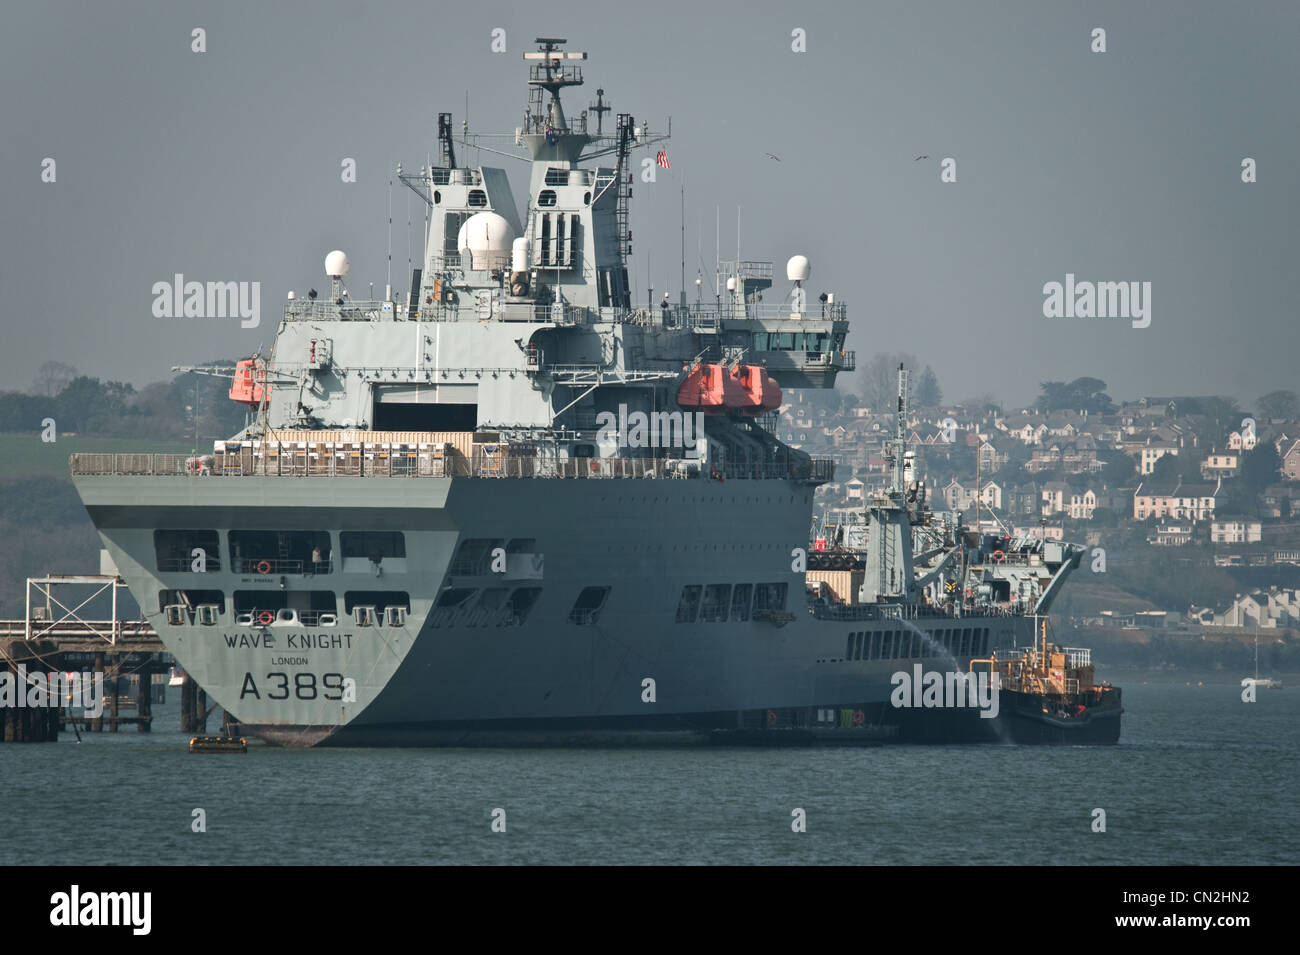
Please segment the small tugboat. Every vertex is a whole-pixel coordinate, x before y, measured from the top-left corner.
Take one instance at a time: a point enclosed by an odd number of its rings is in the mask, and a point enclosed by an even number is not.
[[[1096,683],[1090,649],[1063,647],[1048,641],[1046,619],[1037,623],[1042,638],[1031,647],[1016,648],[1003,658],[996,651],[987,659],[970,661],[972,672],[979,665],[988,667],[989,674],[998,676],[1000,712],[993,729],[1003,734],[1006,742],[1029,743],[1071,743],[1082,744],[1115,743],[1119,739],[1122,712],[1121,689],[1106,682]]]

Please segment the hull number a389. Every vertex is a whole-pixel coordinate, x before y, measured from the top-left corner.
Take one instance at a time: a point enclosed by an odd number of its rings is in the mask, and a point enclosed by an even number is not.
[[[304,701],[313,701],[319,699],[348,702],[349,690],[355,698],[354,682],[338,673],[326,673],[319,676],[310,672],[298,672],[291,675],[285,672],[271,672],[264,675],[260,688],[252,673],[246,672],[241,685],[240,700],[249,697],[260,700],[264,696],[271,700],[285,700],[291,697]]]

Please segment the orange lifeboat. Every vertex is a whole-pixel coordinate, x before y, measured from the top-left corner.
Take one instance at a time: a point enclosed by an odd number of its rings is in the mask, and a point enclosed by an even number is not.
[[[259,358],[238,361],[229,394],[229,398],[234,401],[259,407],[266,399],[269,390],[266,386],[266,368]]]
[[[740,365],[734,371],[719,363],[703,363],[691,369],[679,389],[678,402],[680,406],[710,414],[730,412],[746,415],[755,415],[778,408],[782,399],[781,389],[760,365]]]
[[[746,407],[752,409],[743,413],[755,414],[765,411],[772,411],[778,409],[782,401],[782,392],[777,382],[769,376],[763,366],[751,365],[740,365],[735,372],[746,398]]]
[[[677,399],[680,406],[701,411],[707,414],[720,414],[725,410],[727,379],[731,378],[721,364],[703,363],[692,368],[679,388]]]

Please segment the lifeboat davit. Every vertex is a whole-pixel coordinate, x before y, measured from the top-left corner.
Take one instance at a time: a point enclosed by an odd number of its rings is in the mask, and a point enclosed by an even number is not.
[[[701,363],[690,370],[678,391],[678,404],[684,408],[701,411],[706,414],[721,414],[729,412],[745,415],[756,415],[779,408],[783,395],[775,380],[768,376],[764,368],[756,365],[741,365],[733,370],[720,363]]]
[[[259,358],[237,361],[233,382],[229,392],[229,398],[234,401],[259,407],[265,400],[269,390],[266,386],[266,367]]]

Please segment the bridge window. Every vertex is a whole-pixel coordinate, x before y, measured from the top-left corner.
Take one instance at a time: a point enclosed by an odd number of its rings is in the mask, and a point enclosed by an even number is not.
[[[158,572],[212,572],[221,570],[219,536],[215,530],[181,530],[164,529],[153,532]],[[202,555],[195,555],[194,550],[202,550]]]
[[[544,189],[539,192],[538,199],[538,207],[554,207],[557,202],[557,195],[555,191],[551,189]]]
[[[471,189],[468,194],[467,206],[478,208],[485,207],[487,203],[486,193],[481,189]]]

